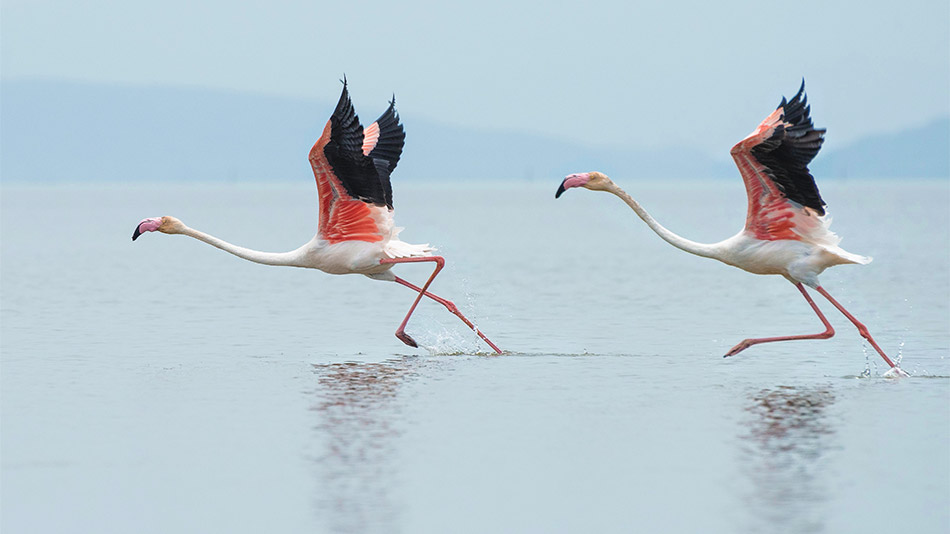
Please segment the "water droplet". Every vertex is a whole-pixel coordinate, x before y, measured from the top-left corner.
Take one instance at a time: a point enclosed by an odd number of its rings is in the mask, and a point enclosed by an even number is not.
[[[867,345],[864,343],[862,343],[862,350],[864,355],[865,363],[865,367],[863,371],[860,376],[862,378],[869,378],[871,375],[870,361],[868,349]]]

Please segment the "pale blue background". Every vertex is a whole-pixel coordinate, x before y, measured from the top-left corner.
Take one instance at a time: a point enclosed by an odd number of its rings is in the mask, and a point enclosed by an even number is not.
[[[546,4],[526,2],[167,2],[4,0],[0,6],[2,265],[0,298],[3,532],[674,532],[945,532],[950,513],[948,377],[950,373],[947,141],[950,107],[950,8],[945,0],[900,3],[728,2]],[[790,284],[684,255],[658,239],[618,200],[583,190],[552,198],[564,172],[605,169],[668,227],[694,240],[716,242],[741,228],[746,198],[727,151],[804,78],[827,143],[813,166],[847,250],[876,257],[870,266],[833,268],[821,279],[914,378],[881,380],[882,364],[842,316],[824,306],[839,335],[824,341],[771,344],[726,361],[720,355],[743,337],[815,331],[817,319]],[[409,137],[394,183],[397,218],[409,242],[432,242],[450,261],[433,290],[455,300],[509,355],[499,358],[467,354],[480,346],[445,311],[423,303],[408,330],[428,349],[405,348],[392,335],[412,295],[394,284],[249,264],[188,239],[156,235],[129,242],[136,221],[165,213],[253,249],[289,250],[310,239],[316,224],[316,195],[306,155],[338,96],[343,72],[365,124],[395,91]],[[942,174],[902,170],[926,156]],[[664,168],[694,181],[660,181]],[[894,167],[865,166],[871,154]],[[535,180],[534,184],[489,182],[507,178]]]
[[[334,102],[340,91],[336,79],[347,73],[356,102],[378,102],[396,92],[404,115],[460,126],[539,133],[596,147],[645,148],[683,146],[725,159],[729,146],[753,128],[764,112],[775,107],[780,95],[793,93],[804,75],[813,102],[820,103],[820,123],[831,131],[825,150],[847,145],[865,136],[917,127],[950,114],[950,8],[945,0],[894,2],[627,2],[599,0],[558,5],[517,0],[458,3],[437,1],[383,2],[270,1],[257,3],[171,0],[167,2],[4,0],[2,7],[2,77],[7,80],[43,78],[102,83],[183,85]]]

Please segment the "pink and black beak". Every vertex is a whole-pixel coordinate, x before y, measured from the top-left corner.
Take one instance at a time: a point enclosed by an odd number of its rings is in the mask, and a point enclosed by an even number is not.
[[[140,222],[135,229],[132,236],[132,241],[134,241],[141,235],[146,232],[156,231],[163,223],[162,218],[148,218]]]
[[[590,179],[590,173],[578,173],[569,175],[562,181],[556,193],[555,198],[558,198],[568,189],[585,185]]]

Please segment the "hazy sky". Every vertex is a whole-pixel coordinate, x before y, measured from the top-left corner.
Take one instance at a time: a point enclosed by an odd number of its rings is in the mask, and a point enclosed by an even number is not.
[[[829,128],[828,146],[840,146],[863,135],[915,126],[950,113],[950,3],[945,0],[887,2],[769,1],[647,2],[590,0],[580,3],[509,1],[458,2],[411,0],[378,2],[270,0],[263,2],[172,0],[153,2],[93,0],[2,0],[2,75],[5,79],[46,78],[94,82],[199,86],[333,101],[339,96],[339,79],[345,71],[358,109],[372,116],[394,91],[408,128],[414,115],[469,127],[525,130],[596,145],[657,147],[684,144],[721,156],[773,109],[783,94],[792,96],[804,75],[817,124]]]

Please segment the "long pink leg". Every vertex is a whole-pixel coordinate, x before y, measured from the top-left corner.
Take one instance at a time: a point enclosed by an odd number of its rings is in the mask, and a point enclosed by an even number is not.
[[[395,281],[417,292],[423,292],[425,296],[430,298],[446,307],[449,312],[455,315],[459,318],[494,350],[501,355],[502,352],[494,343],[469,320],[464,316],[453,302],[442,298],[428,291],[422,291],[422,289],[397,276]]]
[[[434,261],[437,267],[421,289],[396,275],[395,281],[419,293],[418,294],[409,311],[397,330],[396,336],[409,346],[418,347],[417,343],[404,331],[409,319],[423,295],[430,298],[446,307],[448,311],[457,316],[492,348],[499,354],[503,352],[469,320],[461,313],[453,302],[442,298],[426,290],[444,266],[445,262],[444,258],[440,256],[433,256],[429,257],[420,257],[385,259],[381,260],[380,263],[407,263],[427,261]]]
[[[895,368],[895,365],[882,350],[871,336],[867,328],[852,315],[825,290],[819,285],[816,290],[827,299],[853,323],[857,328],[861,336],[868,341],[891,368]]]
[[[834,329],[806,291],[801,283],[794,284],[800,291],[826,328],[825,331],[817,334],[786,336],[763,338],[748,339],[744,340],[731,349],[724,357],[732,356],[753,345],[762,343],[792,340],[815,339],[827,339],[833,337],[835,333]]]

